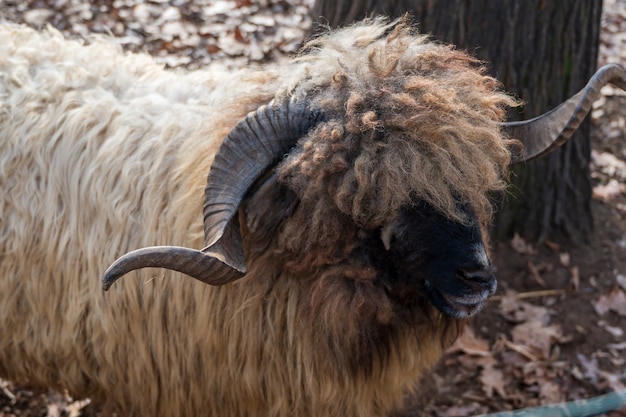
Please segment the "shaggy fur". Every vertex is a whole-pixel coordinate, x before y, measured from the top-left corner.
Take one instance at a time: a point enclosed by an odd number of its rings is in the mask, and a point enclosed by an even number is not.
[[[383,416],[401,405],[403,396],[455,337],[461,323],[444,316],[419,296],[409,309],[387,291],[367,259],[359,255],[375,233],[394,220],[401,208],[425,200],[450,219],[468,221],[457,202],[471,206],[484,224],[492,217],[488,194],[501,189],[510,156],[497,126],[511,100],[471,57],[448,46],[434,44],[402,24],[371,21],[313,40],[289,66],[234,72],[205,71],[187,72],[165,71],[146,56],[125,54],[110,42],[96,37],[88,45],[66,40],[51,28],[42,34],[11,24],[0,25],[0,375],[34,385],[64,387],[76,396],[86,396],[123,416]],[[106,295],[100,289],[100,277],[110,263],[129,250],[155,244],[202,248],[202,196],[213,155],[228,131],[246,114],[273,99],[292,95],[305,97],[323,109],[328,119],[301,141],[276,170],[283,202],[298,201],[287,219],[278,218],[261,191],[250,196],[240,214],[250,229],[243,232],[249,273],[243,279],[223,287],[211,287],[164,270],[143,270],[123,280]]]

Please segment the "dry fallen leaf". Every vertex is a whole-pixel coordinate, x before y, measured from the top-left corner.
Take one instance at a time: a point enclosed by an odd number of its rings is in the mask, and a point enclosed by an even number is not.
[[[507,292],[501,297],[499,307],[498,307],[500,315],[510,322],[519,323],[527,321],[534,321],[549,322],[549,312],[547,308],[541,306],[537,306],[521,300],[517,293],[508,289]]]
[[[476,402],[472,402],[464,405],[447,407],[444,415],[447,417],[463,417],[481,414],[486,412],[485,407]]]
[[[603,185],[598,185],[593,188],[593,198],[597,200],[609,201],[615,198],[621,194],[626,192],[626,185],[617,181],[616,179],[610,179],[607,184]]]
[[[580,274],[578,266],[574,266],[569,269],[571,275],[570,282],[570,287],[573,291],[577,292],[580,288]]]
[[[44,8],[35,8],[37,9],[32,9],[25,12],[23,17],[26,22],[32,25],[37,26],[42,26],[55,14],[54,11]]]
[[[548,359],[553,345],[555,342],[564,343],[571,339],[563,336],[562,328],[559,324],[547,325],[540,320],[535,320],[522,323],[514,327],[511,333],[514,343],[524,346],[528,348],[541,359]]]
[[[613,373],[600,369],[597,358],[593,357],[589,360],[585,355],[579,354],[577,356],[582,366],[584,371],[583,373],[585,378],[598,388],[603,390],[609,388],[614,391],[624,390],[626,387],[621,380],[626,378],[626,375]]]
[[[624,330],[618,327],[612,326],[603,320],[599,320],[601,321],[598,321],[598,325],[606,331],[615,337],[622,337],[624,334]]]
[[[527,267],[529,272],[534,279],[540,286],[545,288],[547,286],[546,283],[542,277],[540,273],[539,267],[534,264],[531,260],[527,260]]]
[[[544,243],[548,248],[556,252],[558,252],[560,249],[561,245],[555,242],[548,240],[547,239]]]
[[[462,352],[469,355],[482,356],[490,355],[490,350],[489,343],[485,340],[476,335],[471,326],[465,326],[463,333],[447,351],[449,353]]]
[[[592,149],[592,162],[594,166],[601,170],[602,172],[610,177],[621,179],[626,179],[626,163],[618,158],[614,155],[610,153],[606,152],[599,152]]]
[[[488,398],[492,398],[495,391],[501,398],[506,398],[506,393],[504,389],[505,385],[505,378],[504,374],[501,370],[493,368],[493,364],[489,364],[482,369],[479,379],[482,384],[482,389],[485,394]]]
[[[536,250],[534,248],[531,244],[526,242],[519,234],[515,233],[514,237],[511,239],[510,244],[513,249],[517,252],[521,254],[529,255],[536,254]]]
[[[539,359],[548,359],[554,343],[567,343],[571,338],[563,335],[562,327],[558,324],[549,324],[550,320],[550,312],[546,307],[538,306],[528,303],[519,299],[516,293],[509,291],[502,298],[499,307],[500,314],[507,320],[511,322],[518,323],[511,331],[512,343],[516,350],[528,353],[524,356],[531,357],[536,357]]]
[[[598,362],[596,358],[588,359],[584,354],[578,354],[577,356],[583,368],[583,374],[585,378],[589,380],[592,384],[597,385],[598,383],[598,375],[599,371],[598,366]]]
[[[597,314],[601,316],[605,314],[609,311],[613,311],[621,316],[626,317],[626,293],[620,287],[616,287],[608,294],[602,295],[594,304],[594,308]]]
[[[626,275],[620,274],[619,273],[616,277],[616,280],[619,286],[624,290],[626,290]]]
[[[626,342],[619,342],[621,343],[608,344],[607,347],[610,351],[614,351],[616,355],[618,351],[626,350]]]
[[[563,396],[559,384],[552,381],[543,381],[539,386],[539,395],[542,404],[553,404],[558,403],[563,401]]]
[[[47,406],[47,417],[59,417],[63,416],[72,417],[78,417],[81,415],[82,409],[92,402],[88,399],[84,400],[74,401],[67,393],[63,394],[52,390],[48,395],[49,404]]]
[[[11,404],[15,404],[16,402],[16,397],[14,393],[10,390],[11,386],[9,382],[1,378],[0,379],[0,391],[9,399]]]

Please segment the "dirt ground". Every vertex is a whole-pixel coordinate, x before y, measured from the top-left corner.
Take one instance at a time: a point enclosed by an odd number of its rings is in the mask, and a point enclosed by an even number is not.
[[[595,232],[588,244],[562,244],[551,242],[536,246],[517,238],[509,242],[497,242],[494,248],[499,280],[499,292],[472,322],[470,327],[422,384],[420,394],[407,399],[407,407],[401,416],[467,416],[589,397],[626,387],[626,93],[607,86],[592,115]],[[280,58],[296,50],[310,24],[307,12],[311,1],[305,0],[222,0],[124,0],[84,2],[79,0],[2,0],[0,4],[0,18],[35,25],[50,23],[72,36],[85,36],[92,32],[111,33],[130,50],[150,52],[167,65],[196,68],[214,64],[232,66],[248,65]],[[100,415],[86,400],[77,400],[53,391],[33,391],[0,379],[0,417],[18,416],[27,417],[92,417]],[[626,66],[626,3],[619,0],[604,0],[601,47],[599,63],[616,62]],[[608,414],[613,417],[626,416],[626,409]]]

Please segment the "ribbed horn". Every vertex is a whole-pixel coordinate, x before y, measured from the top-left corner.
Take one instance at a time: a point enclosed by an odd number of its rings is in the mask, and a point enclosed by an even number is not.
[[[291,99],[261,107],[236,125],[225,138],[216,155],[210,170],[205,191],[204,210],[204,224],[206,247],[200,251],[193,249],[171,246],[161,246],[139,249],[124,255],[108,268],[103,279],[103,288],[107,291],[115,281],[130,271],[147,267],[163,268],[178,271],[211,285],[222,285],[242,277],[247,271],[242,245],[237,210],[246,193],[255,181],[269,168],[277,163],[306,133],[324,119],[321,111],[309,109],[308,103]]]
[[[239,270],[245,270],[245,263],[238,226],[231,224],[237,219],[236,212],[247,191],[260,176],[284,157],[300,138],[323,120],[323,114],[317,109],[311,109],[306,102],[290,99],[277,104],[271,103],[250,114],[241,122],[231,130],[220,147],[211,166],[205,190],[204,209],[204,226],[206,247],[203,251],[210,253],[216,251],[225,255],[224,262]]]
[[[102,281],[104,291],[108,290],[112,284],[124,275],[134,270],[149,267],[164,268],[181,272],[210,285],[222,285],[242,277],[243,273],[235,270],[225,264],[218,259],[200,251],[183,247],[167,246],[157,246],[144,248],[129,252],[118,259],[106,271]]]
[[[583,89],[572,97],[547,113],[526,121],[503,123],[503,129],[508,137],[517,139],[523,143],[524,149],[521,155],[514,155],[512,159],[513,164],[529,161],[547,154],[564,144],[578,128],[591,109],[593,104],[601,96],[600,89],[608,83],[614,84],[620,88],[626,90],[626,72],[620,66],[613,64],[608,64],[598,70]]]

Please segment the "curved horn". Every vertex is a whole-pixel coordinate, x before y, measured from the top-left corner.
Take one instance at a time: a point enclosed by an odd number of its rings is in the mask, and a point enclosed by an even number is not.
[[[245,270],[245,265],[239,232],[239,227],[232,224],[241,201],[250,187],[270,166],[274,165],[312,128],[323,120],[323,114],[317,109],[310,109],[307,103],[293,99],[284,101],[276,105],[271,103],[250,114],[229,133],[220,147],[212,164],[206,186],[203,212],[206,249],[207,253],[215,251],[225,254],[225,263],[239,270]]]
[[[250,114],[230,131],[220,147],[212,164],[205,189],[204,210],[204,224],[206,247],[200,251],[181,247],[166,246],[148,247],[131,252],[121,257],[107,270],[103,279],[103,287],[106,291],[119,278],[130,271],[147,267],[164,268],[181,272],[211,285],[222,285],[242,277],[247,270],[242,245],[238,217],[235,215],[242,200],[253,183],[270,167],[278,162],[295,144],[303,136],[323,119],[322,111],[310,109],[306,102],[290,99],[277,104],[271,103]]]
[[[164,268],[181,272],[205,283],[213,285],[222,285],[242,277],[242,273],[231,268],[219,260],[200,251],[182,247],[168,246],[157,246],[144,248],[129,252],[118,259],[106,271],[102,281],[104,291],[108,290],[114,282],[129,272],[138,269],[149,267]]]
[[[626,91],[626,72],[620,66],[613,64],[603,66],[598,70],[583,89],[575,95],[552,110],[542,115],[526,121],[503,123],[503,128],[508,136],[520,140],[524,146],[523,155],[514,156],[511,163],[515,164],[529,161],[549,153],[561,146],[573,135],[591,109],[593,104],[600,96],[600,89],[608,83],[612,83]]]

